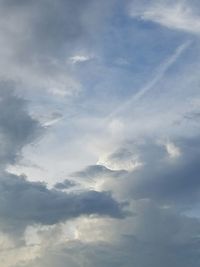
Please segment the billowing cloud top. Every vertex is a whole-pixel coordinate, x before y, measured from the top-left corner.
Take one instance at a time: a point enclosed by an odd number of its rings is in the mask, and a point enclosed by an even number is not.
[[[28,1],[1,0],[0,5],[0,216],[0,261],[2,267],[65,267],[121,266],[128,267],[168,267],[200,267],[199,245],[200,223],[199,205],[200,197],[200,139],[199,135],[200,101],[199,87],[200,31],[200,4],[196,1],[147,0],[109,1],[54,0]]]

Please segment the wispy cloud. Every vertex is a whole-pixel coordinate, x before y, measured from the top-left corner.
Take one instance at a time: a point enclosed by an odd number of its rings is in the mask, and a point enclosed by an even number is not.
[[[88,61],[88,60],[92,59],[92,57],[87,55],[76,55],[71,57],[70,56],[70,61],[74,64]]]
[[[141,98],[147,93],[154,88],[159,81],[163,78],[165,74],[169,69],[179,58],[184,52],[191,44],[191,41],[188,41],[181,45],[180,45],[170,57],[160,65],[155,75],[151,81],[150,81],[140,89],[139,89],[137,93],[132,95],[128,100],[119,107],[112,112],[106,119],[106,121],[108,121],[114,117],[121,112],[122,112],[133,104]]]
[[[130,11],[131,16],[140,18],[142,20],[151,21],[172,29],[179,30],[194,34],[200,34],[200,17],[186,1],[180,1],[171,3],[164,1],[150,1],[150,3],[146,4],[138,9],[133,5],[131,12]]]

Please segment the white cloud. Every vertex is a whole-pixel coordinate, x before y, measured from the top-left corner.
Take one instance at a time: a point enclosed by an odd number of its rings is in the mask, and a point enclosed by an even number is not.
[[[174,3],[166,3],[166,1],[154,1],[147,4],[145,4],[139,8],[132,7],[130,14],[134,17],[138,17],[143,20],[151,21],[162,25],[171,29],[180,30],[194,34],[200,34],[200,17],[190,5],[184,1],[183,2],[177,1]]]
[[[92,57],[88,55],[75,55],[69,58],[72,63],[74,64],[88,61],[91,59],[92,59]]]
[[[123,170],[128,171],[132,171],[137,168],[141,166],[143,164],[139,162],[136,156],[132,155],[130,155],[130,158],[122,158],[118,159],[116,158],[114,159],[109,157],[109,155],[105,155],[100,157],[97,163],[98,165],[102,165],[111,170],[115,171],[119,171]]]
[[[165,145],[165,146],[170,158],[176,158],[180,156],[181,155],[181,151],[180,150],[176,145],[171,142],[167,142]]]

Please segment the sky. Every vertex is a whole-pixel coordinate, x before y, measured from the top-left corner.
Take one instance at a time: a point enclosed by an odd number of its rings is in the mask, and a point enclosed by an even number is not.
[[[200,267],[200,124],[200,3],[196,0],[55,0],[0,0],[0,221],[0,263],[1,267],[160,267]]]

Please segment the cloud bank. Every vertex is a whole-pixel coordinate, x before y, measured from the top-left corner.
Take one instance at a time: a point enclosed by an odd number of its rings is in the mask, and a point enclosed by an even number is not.
[[[200,104],[199,85],[199,50],[200,6],[197,0],[176,1],[160,0],[142,1],[132,0],[124,2],[116,0],[104,1],[57,0],[25,1],[1,0],[0,5],[0,143],[0,261],[2,267],[64,267],[117,266],[132,267],[166,266],[179,267],[198,267],[200,263],[199,245],[200,225],[199,202],[200,198],[199,167],[200,150],[199,125]]]

